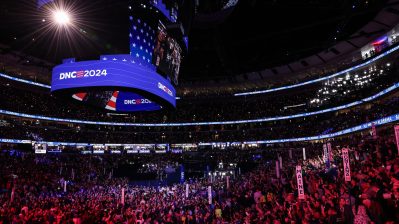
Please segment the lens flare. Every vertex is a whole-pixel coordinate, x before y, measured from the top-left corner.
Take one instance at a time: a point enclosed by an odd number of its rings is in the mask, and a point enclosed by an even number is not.
[[[62,26],[64,26],[70,24],[71,20],[71,16],[70,15],[67,11],[62,10],[58,10],[53,12],[53,18],[56,23]]]

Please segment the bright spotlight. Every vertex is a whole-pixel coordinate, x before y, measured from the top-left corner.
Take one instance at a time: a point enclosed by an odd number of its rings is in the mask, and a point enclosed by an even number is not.
[[[61,10],[57,10],[59,11],[54,11],[53,14],[54,21],[58,24],[62,26],[67,25],[69,24],[71,20],[70,17],[69,13],[65,11]]]

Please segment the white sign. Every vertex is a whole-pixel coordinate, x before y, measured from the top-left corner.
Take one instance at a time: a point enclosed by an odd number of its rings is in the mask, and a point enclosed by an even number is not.
[[[300,165],[299,165],[297,166],[296,167],[296,173],[298,189],[298,198],[301,199],[305,199],[305,197],[303,183],[302,170]]]
[[[342,151],[342,155],[344,167],[344,175],[345,181],[351,181],[350,163],[349,154],[349,152],[347,148],[343,148]]]
[[[326,164],[328,160],[328,152],[327,145],[325,144],[323,144],[323,159]]]
[[[303,160],[306,160],[306,150],[307,149],[303,148]]]
[[[329,162],[330,161],[334,160],[333,159],[332,151],[332,147],[330,142],[327,143],[327,148]]]
[[[186,184],[186,190],[185,195],[187,199],[189,196],[189,184]]]
[[[212,187],[210,186],[208,186],[208,203],[211,204],[212,204]]]

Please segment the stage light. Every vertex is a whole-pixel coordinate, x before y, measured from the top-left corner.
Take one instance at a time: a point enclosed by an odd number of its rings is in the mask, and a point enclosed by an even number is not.
[[[53,14],[54,21],[58,24],[62,26],[67,25],[69,24],[71,20],[70,15],[69,13],[63,10],[57,10],[59,11],[54,11]]]

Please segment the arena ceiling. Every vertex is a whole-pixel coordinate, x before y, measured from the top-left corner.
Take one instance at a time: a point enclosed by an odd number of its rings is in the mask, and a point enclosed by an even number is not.
[[[321,51],[348,37],[373,19],[387,2],[383,0],[240,0],[236,6],[226,10],[219,9],[227,0],[200,0],[196,11],[189,35],[189,50],[184,60],[180,76],[182,81],[209,79],[216,77],[232,77],[238,74],[255,71],[297,60]],[[42,20],[46,18],[42,11],[37,9],[36,0],[2,0],[0,4],[0,42],[9,46],[13,49],[47,60],[55,64],[60,63],[63,58],[74,57],[84,60],[89,59],[97,59],[100,54],[123,54],[129,52],[128,40],[128,0],[63,0],[68,4],[73,4],[77,14],[82,21],[79,25],[82,32],[72,38],[59,32],[55,40],[52,30],[48,33],[38,31],[47,23]]]

